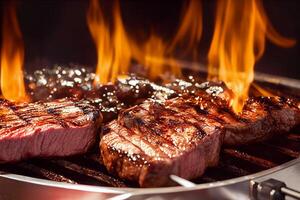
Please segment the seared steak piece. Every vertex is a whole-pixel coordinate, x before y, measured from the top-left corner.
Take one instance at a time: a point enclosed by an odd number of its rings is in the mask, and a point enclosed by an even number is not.
[[[185,102],[181,97],[165,101],[163,105],[156,102],[150,101],[123,111],[117,120],[112,121],[106,128],[107,134],[104,135],[100,143],[100,148],[103,161],[108,171],[117,175],[122,178],[137,182],[143,187],[165,186],[170,184],[169,175],[174,174],[184,178],[191,179],[202,175],[207,167],[217,165],[219,158],[219,153],[223,138],[222,129],[222,125],[213,119],[207,118],[205,113],[199,115],[194,107]]]
[[[230,100],[234,94],[229,90],[223,82],[206,82],[199,84],[200,83],[186,82],[181,80],[177,80],[167,86],[174,90],[178,93],[178,94],[194,104],[198,104],[201,108],[201,112],[207,112],[207,117],[213,118],[222,124],[225,129],[224,145],[238,145],[262,141],[271,137],[272,136],[285,133],[294,127],[300,124],[300,105],[299,101],[282,97],[250,97],[245,104],[242,112],[238,114],[234,113],[230,106]],[[191,98],[192,95],[196,98]]]
[[[224,126],[226,130],[224,141],[224,145],[238,145],[262,141],[271,137],[275,135],[286,133],[296,126],[300,124],[300,103],[293,100],[280,97],[250,97],[244,106],[243,110],[239,116],[241,120],[239,123],[233,123],[228,120]]]
[[[224,141],[224,145],[238,145],[262,141],[269,138],[274,135],[286,133],[296,126],[300,124],[300,103],[294,100],[281,97],[250,97],[245,104],[242,112],[238,114],[234,113],[230,106],[228,105],[228,101],[215,96],[208,95],[204,92],[198,91],[198,97],[193,98],[189,95],[184,95],[185,102],[190,104],[197,105],[199,114],[205,112],[207,113],[206,117],[217,121],[223,125],[225,134]]]
[[[11,162],[33,157],[66,156],[86,152],[96,140],[96,135],[97,129],[102,119],[101,112],[87,100],[82,100],[78,101],[66,98],[45,103],[40,102],[16,104],[0,98],[0,162]]]
[[[122,178],[137,182],[143,187],[165,186],[169,184],[169,175],[174,174],[187,179],[191,179],[202,175],[207,167],[216,165],[218,161],[220,147],[223,143],[226,145],[237,145],[265,140],[266,139],[276,134],[282,134],[288,131],[292,128],[300,124],[300,104],[292,100],[278,97],[251,97],[246,103],[243,110],[240,114],[235,114],[230,107],[227,100],[208,94],[207,91],[199,90],[195,96],[186,93],[179,97],[157,103],[157,101],[147,101],[140,105],[127,109],[120,113],[118,119],[109,124],[100,143],[100,148],[103,161],[108,171],[117,175]]]

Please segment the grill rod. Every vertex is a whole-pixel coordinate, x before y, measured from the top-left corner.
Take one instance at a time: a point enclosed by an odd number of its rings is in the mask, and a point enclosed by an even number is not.
[[[288,187],[287,186],[284,182],[272,178],[261,182],[257,182],[253,180],[251,181],[250,182],[250,193],[251,199],[256,200],[258,199],[263,200],[269,200],[267,199],[276,200],[284,200],[286,195],[287,196],[292,197],[296,199],[300,199],[300,192],[295,190]]]
[[[300,192],[299,192],[287,187],[282,187],[281,190],[281,192],[289,196],[293,197],[297,199],[300,199]]]
[[[283,183],[279,181],[272,179],[271,180],[274,181],[273,185],[278,184],[282,185],[279,190],[283,194],[282,196],[286,195],[292,197],[296,199],[300,199],[300,192],[299,192],[288,187]],[[193,187],[197,185],[192,182],[183,178],[179,177],[175,175],[170,175],[170,178],[175,182],[184,187]],[[272,189],[271,192],[269,192],[270,195],[275,194],[275,190],[273,191],[274,188],[269,188]],[[259,184],[257,187],[257,188],[261,187],[260,191],[261,190],[263,190],[263,185]],[[268,185],[268,187],[275,187],[277,186]],[[268,181],[265,182],[268,182],[269,180]],[[272,197],[271,199],[273,199]]]
[[[175,175],[170,175],[170,179],[182,186],[185,187],[192,187],[196,186],[196,184],[190,181]]]

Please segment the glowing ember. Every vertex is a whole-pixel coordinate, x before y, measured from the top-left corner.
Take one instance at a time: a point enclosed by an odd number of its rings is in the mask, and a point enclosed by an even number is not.
[[[209,71],[209,79],[212,80],[216,79],[224,81],[234,92],[235,96],[232,100],[232,105],[235,112],[241,111],[244,102],[248,96],[248,91],[254,77],[254,67],[255,61],[263,55],[265,44],[265,39],[267,38],[272,42],[283,47],[289,47],[295,44],[295,40],[286,39],[280,36],[274,29],[269,22],[266,16],[262,5],[259,0],[224,0],[218,2],[216,16],[215,29],[211,45],[208,56],[209,64],[208,73]]]
[[[4,11],[2,27],[3,32],[2,35],[1,63],[1,87],[2,95],[7,99],[14,101],[25,101],[27,100],[24,83],[23,73],[24,48],[22,39],[22,35],[18,24],[16,12],[16,7],[12,3],[8,3],[5,7]]]

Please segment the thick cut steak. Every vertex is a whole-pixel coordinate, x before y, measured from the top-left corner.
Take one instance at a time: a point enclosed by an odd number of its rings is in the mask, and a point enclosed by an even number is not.
[[[221,98],[208,95],[203,92],[198,91],[198,97],[192,97],[189,95],[185,95],[182,97],[186,103],[193,105],[198,114],[206,113],[206,117],[219,122],[224,127],[224,145],[236,146],[239,145],[263,141],[273,136],[286,133],[296,126],[300,125],[300,104],[295,100],[289,99],[282,97],[250,97],[246,102],[241,113],[237,114],[233,112],[227,101]]]
[[[290,99],[286,99],[281,97],[251,97],[245,104],[243,111],[239,114],[235,114],[230,107],[227,100],[218,96],[213,96],[204,91],[199,90],[194,94],[198,95],[184,94],[180,97],[173,98],[159,103],[155,101],[147,101],[140,105],[127,109],[120,113],[118,119],[110,123],[105,130],[104,135],[100,143],[100,148],[103,161],[108,171],[117,175],[122,178],[137,182],[143,187],[165,186],[170,184],[169,175],[174,174],[187,179],[195,178],[202,175],[207,167],[218,164],[220,147],[222,144],[229,145],[238,145],[265,140],[273,135],[286,133],[294,127],[300,124],[300,108],[298,103]]]
[[[16,104],[0,98],[0,162],[11,162],[33,157],[66,156],[86,152],[96,139],[96,133],[102,119],[101,112],[87,100],[82,100],[78,101],[66,98],[45,103],[40,102]]]
[[[241,113],[238,114],[234,113],[230,106],[230,99],[234,94],[221,82],[206,82],[199,84],[193,84],[178,80],[178,81],[169,86],[186,99],[186,101],[197,104],[200,109],[195,109],[201,112],[207,112],[207,117],[215,119],[224,126],[225,131],[224,145],[240,145],[262,141],[276,135],[286,133],[296,126],[300,124],[300,104],[298,100],[281,97],[251,97],[247,100]]]
[[[100,143],[100,148],[103,161],[109,172],[113,173],[122,178],[138,182],[141,187],[149,187],[170,185],[169,175],[174,174],[184,178],[191,179],[202,175],[207,167],[217,165],[219,158],[219,153],[223,138],[222,129],[222,125],[216,121],[209,118],[205,117],[206,113],[198,114],[194,107],[186,103],[179,97],[174,99],[165,101],[163,105],[156,102],[149,101],[142,104],[123,111],[120,115],[118,119],[111,122],[106,129],[109,133],[104,135]]]
[[[228,120],[225,120],[226,122],[224,126],[226,130],[225,134],[224,143],[226,145],[240,145],[249,143],[258,142],[265,140],[273,136],[286,133],[296,126],[300,125],[300,106],[299,102],[281,97],[252,97],[247,100],[242,112],[238,115],[241,120],[237,123],[234,123]]]

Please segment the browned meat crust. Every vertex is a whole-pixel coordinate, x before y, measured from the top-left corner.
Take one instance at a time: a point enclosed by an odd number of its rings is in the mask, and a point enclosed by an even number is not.
[[[0,98],[0,162],[11,162],[33,157],[65,156],[80,153],[86,152],[89,148],[95,142],[97,129],[102,119],[101,113],[92,105],[86,100],[82,100],[78,101],[70,99],[62,99],[44,103],[41,102],[16,104]]]
[[[101,154],[105,165],[108,171],[117,175],[122,178],[138,182],[143,187],[165,186],[170,184],[169,175],[174,174],[187,179],[195,178],[202,175],[207,167],[217,165],[219,158],[219,152],[221,144],[230,145],[238,145],[265,140],[273,135],[285,133],[300,123],[300,104],[292,100],[279,97],[254,97],[249,99],[246,103],[243,110],[240,114],[235,114],[229,106],[227,99],[221,98],[217,95],[213,96],[202,90],[198,90],[192,95],[189,93],[182,93],[181,97],[177,97],[163,102],[147,101],[140,105],[125,110],[120,114],[118,119],[112,122],[108,126],[108,134],[104,135],[100,143]]]
[[[119,116],[118,120],[113,121],[108,125],[109,133],[104,135],[100,143],[101,154],[105,165],[110,172],[118,175],[119,177],[138,182],[143,187],[165,186],[170,184],[169,175],[174,174],[184,178],[191,179],[202,175],[207,167],[217,165],[219,158],[219,152],[223,137],[221,124],[216,121],[199,114],[195,109],[181,98],[175,98],[177,99],[167,100],[163,105],[156,102],[147,102],[123,111]]]
[[[244,144],[257,142],[262,141],[271,137],[275,135],[283,134],[289,132],[291,129],[300,124],[300,104],[293,100],[280,97],[251,97],[246,103],[242,112],[239,116],[243,120],[239,123],[232,123],[229,121],[224,125],[226,130],[225,134],[224,143],[226,145],[240,145]]]

